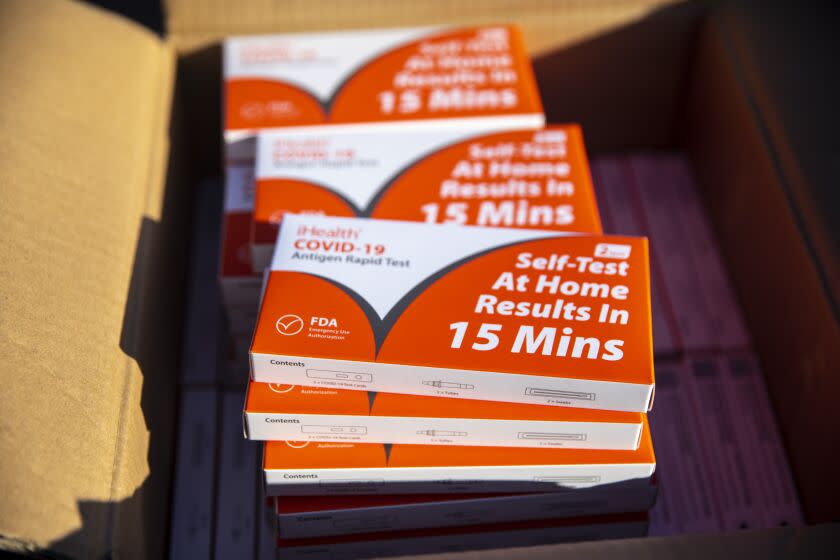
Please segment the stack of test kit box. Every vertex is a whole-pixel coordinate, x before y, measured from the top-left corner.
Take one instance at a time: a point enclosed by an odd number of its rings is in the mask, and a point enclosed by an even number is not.
[[[518,30],[510,25],[461,29],[433,28],[236,38],[225,42],[225,145],[227,166],[221,285],[235,363],[250,345],[250,377],[244,412],[246,436],[265,441],[261,481],[272,499],[280,544],[288,555],[366,554],[373,550],[427,551],[506,546],[644,535],[656,490],[654,453],[646,417],[654,392],[648,244],[642,237],[604,236],[579,126],[546,126],[531,68]]]
[[[259,298],[262,275],[277,229],[260,227],[254,232],[254,179],[257,133],[281,129],[287,131],[383,131],[375,140],[393,147],[391,151],[375,148],[375,156],[407,161],[398,153],[405,131],[433,131],[426,141],[421,134],[412,149],[417,156],[448,139],[454,140],[483,132],[540,128],[544,123],[542,106],[520,30],[514,26],[458,27],[432,27],[241,37],[226,39],[223,50],[225,201],[220,275],[230,343],[228,368],[244,364]],[[355,157],[353,150],[333,154],[332,161],[310,159],[310,164],[337,167],[357,166],[344,174],[349,187],[374,188],[366,182],[377,179],[375,172],[360,176],[359,169],[371,164],[370,157]],[[296,206],[318,213],[344,214],[322,195],[310,203],[305,202],[308,189],[302,188]],[[305,132],[290,150],[312,153],[324,134],[307,139]],[[374,162],[380,171],[395,170],[390,162]],[[252,243],[254,235],[262,236],[268,228],[269,241]],[[338,199],[359,202],[360,194],[344,199]],[[251,248],[260,262],[252,262]]]
[[[251,382],[245,407],[246,430],[250,438],[267,440],[264,457],[265,487],[280,502],[290,496],[457,494],[463,498],[439,503],[443,510],[457,508],[454,519],[465,525],[647,510],[652,502],[655,461],[645,414],[653,397],[653,358],[651,348],[647,246],[644,238],[566,235],[550,230],[493,228],[287,214],[282,222],[251,349]],[[441,524],[427,501],[423,510],[413,501],[401,507],[376,508],[389,513],[379,530],[401,530]],[[508,519],[492,519],[490,503],[513,502],[501,510]],[[353,510],[349,525],[372,514]],[[307,517],[286,515],[289,524]]]

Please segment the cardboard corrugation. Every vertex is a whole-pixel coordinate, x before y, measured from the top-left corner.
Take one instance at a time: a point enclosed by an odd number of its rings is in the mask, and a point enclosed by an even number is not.
[[[175,202],[167,191],[164,205],[164,178],[169,150],[167,137],[174,78],[174,54],[153,35],[102,11],[69,2],[4,2],[0,8],[0,129],[0,216],[5,238],[0,250],[0,367],[4,388],[0,395],[0,530],[1,548],[51,551],[81,558],[106,555],[155,556],[163,550],[168,502],[166,488],[172,457],[167,432],[173,418],[177,361],[178,287],[169,274],[178,272],[181,260],[165,208]],[[169,307],[171,315],[160,327],[160,310]]]

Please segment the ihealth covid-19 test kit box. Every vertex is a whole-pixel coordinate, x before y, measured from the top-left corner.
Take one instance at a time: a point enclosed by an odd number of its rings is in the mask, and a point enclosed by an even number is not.
[[[642,431],[642,413],[579,409],[561,407],[370,392],[250,382],[244,414],[247,437],[257,440],[291,440],[325,442],[342,442],[535,447],[558,447],[592,449],[637,449]]]
[[[267,495],[401,494],[513,492],[575,492],[582,489],[622,492],[638,489],[649,490],[656,463],[646,420],[639,447],[635,450],[539,449],[496,447],[309,442],[293,441],[272,441],[264,443],[264,475]]]
[[[289,215],[283,219],[251,348],[252,379],[260,382],[384,392],[640,412],[649,410],[654,389],[647,240],[633,237],[570,235],[551,231],[424,224],[400,221]]]
[[[368,123],[402,132],[406,126],[466,128],[490,119],[497,129],[538,128],[544,124],[544,116],[530,61],[519,28],[508,25],[469,27],[433,27],[235,37],[224,42],[224,131],[227,161],[253,161],[254,131],[267,128],[327,124]]]
[[[542,130],[493,131],[445,127],[402,131],[396,143],[392,131],[354,127],[324,127],[306,130],[276,130],[260,132],[257,140],[256,187],[252,241],[254,267],[260,271],[269,264],[280,221],[285,213],[358,216],[465,225],[534,228],[601,234],[601,225],[581,130],[577,125],[555,125]]]

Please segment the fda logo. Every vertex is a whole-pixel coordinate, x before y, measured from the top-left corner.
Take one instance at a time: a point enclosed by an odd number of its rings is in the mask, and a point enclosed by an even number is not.
[[[282,335],[287,336],[293,336],[301,332],[304,326],[304,323],[301,317],[293,314],[286,314],[277,319],[275,326],[277,331]]]
[[[268,386],[271,391],[277,393],[282,394],[287,393],[294,389],[295,385],[282,384],[276,383],[269,383]]]
[[[625,259],[629,258],[631,251],[631,246],[620,244],[600,243],[595,246],[595,257],[614,259]]]

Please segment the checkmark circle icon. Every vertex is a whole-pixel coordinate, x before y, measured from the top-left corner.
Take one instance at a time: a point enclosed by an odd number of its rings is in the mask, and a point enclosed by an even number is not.
[[[287,393],[294,389],[295,385],[282,384],[274,383],[269,383],[268,386],[270,390],[276,393]]]
[[[303,331],[304,323],[301,317],[293,314],[286,314],[277,319],[275,326],[279,334],[286,336],[293,336]]]

